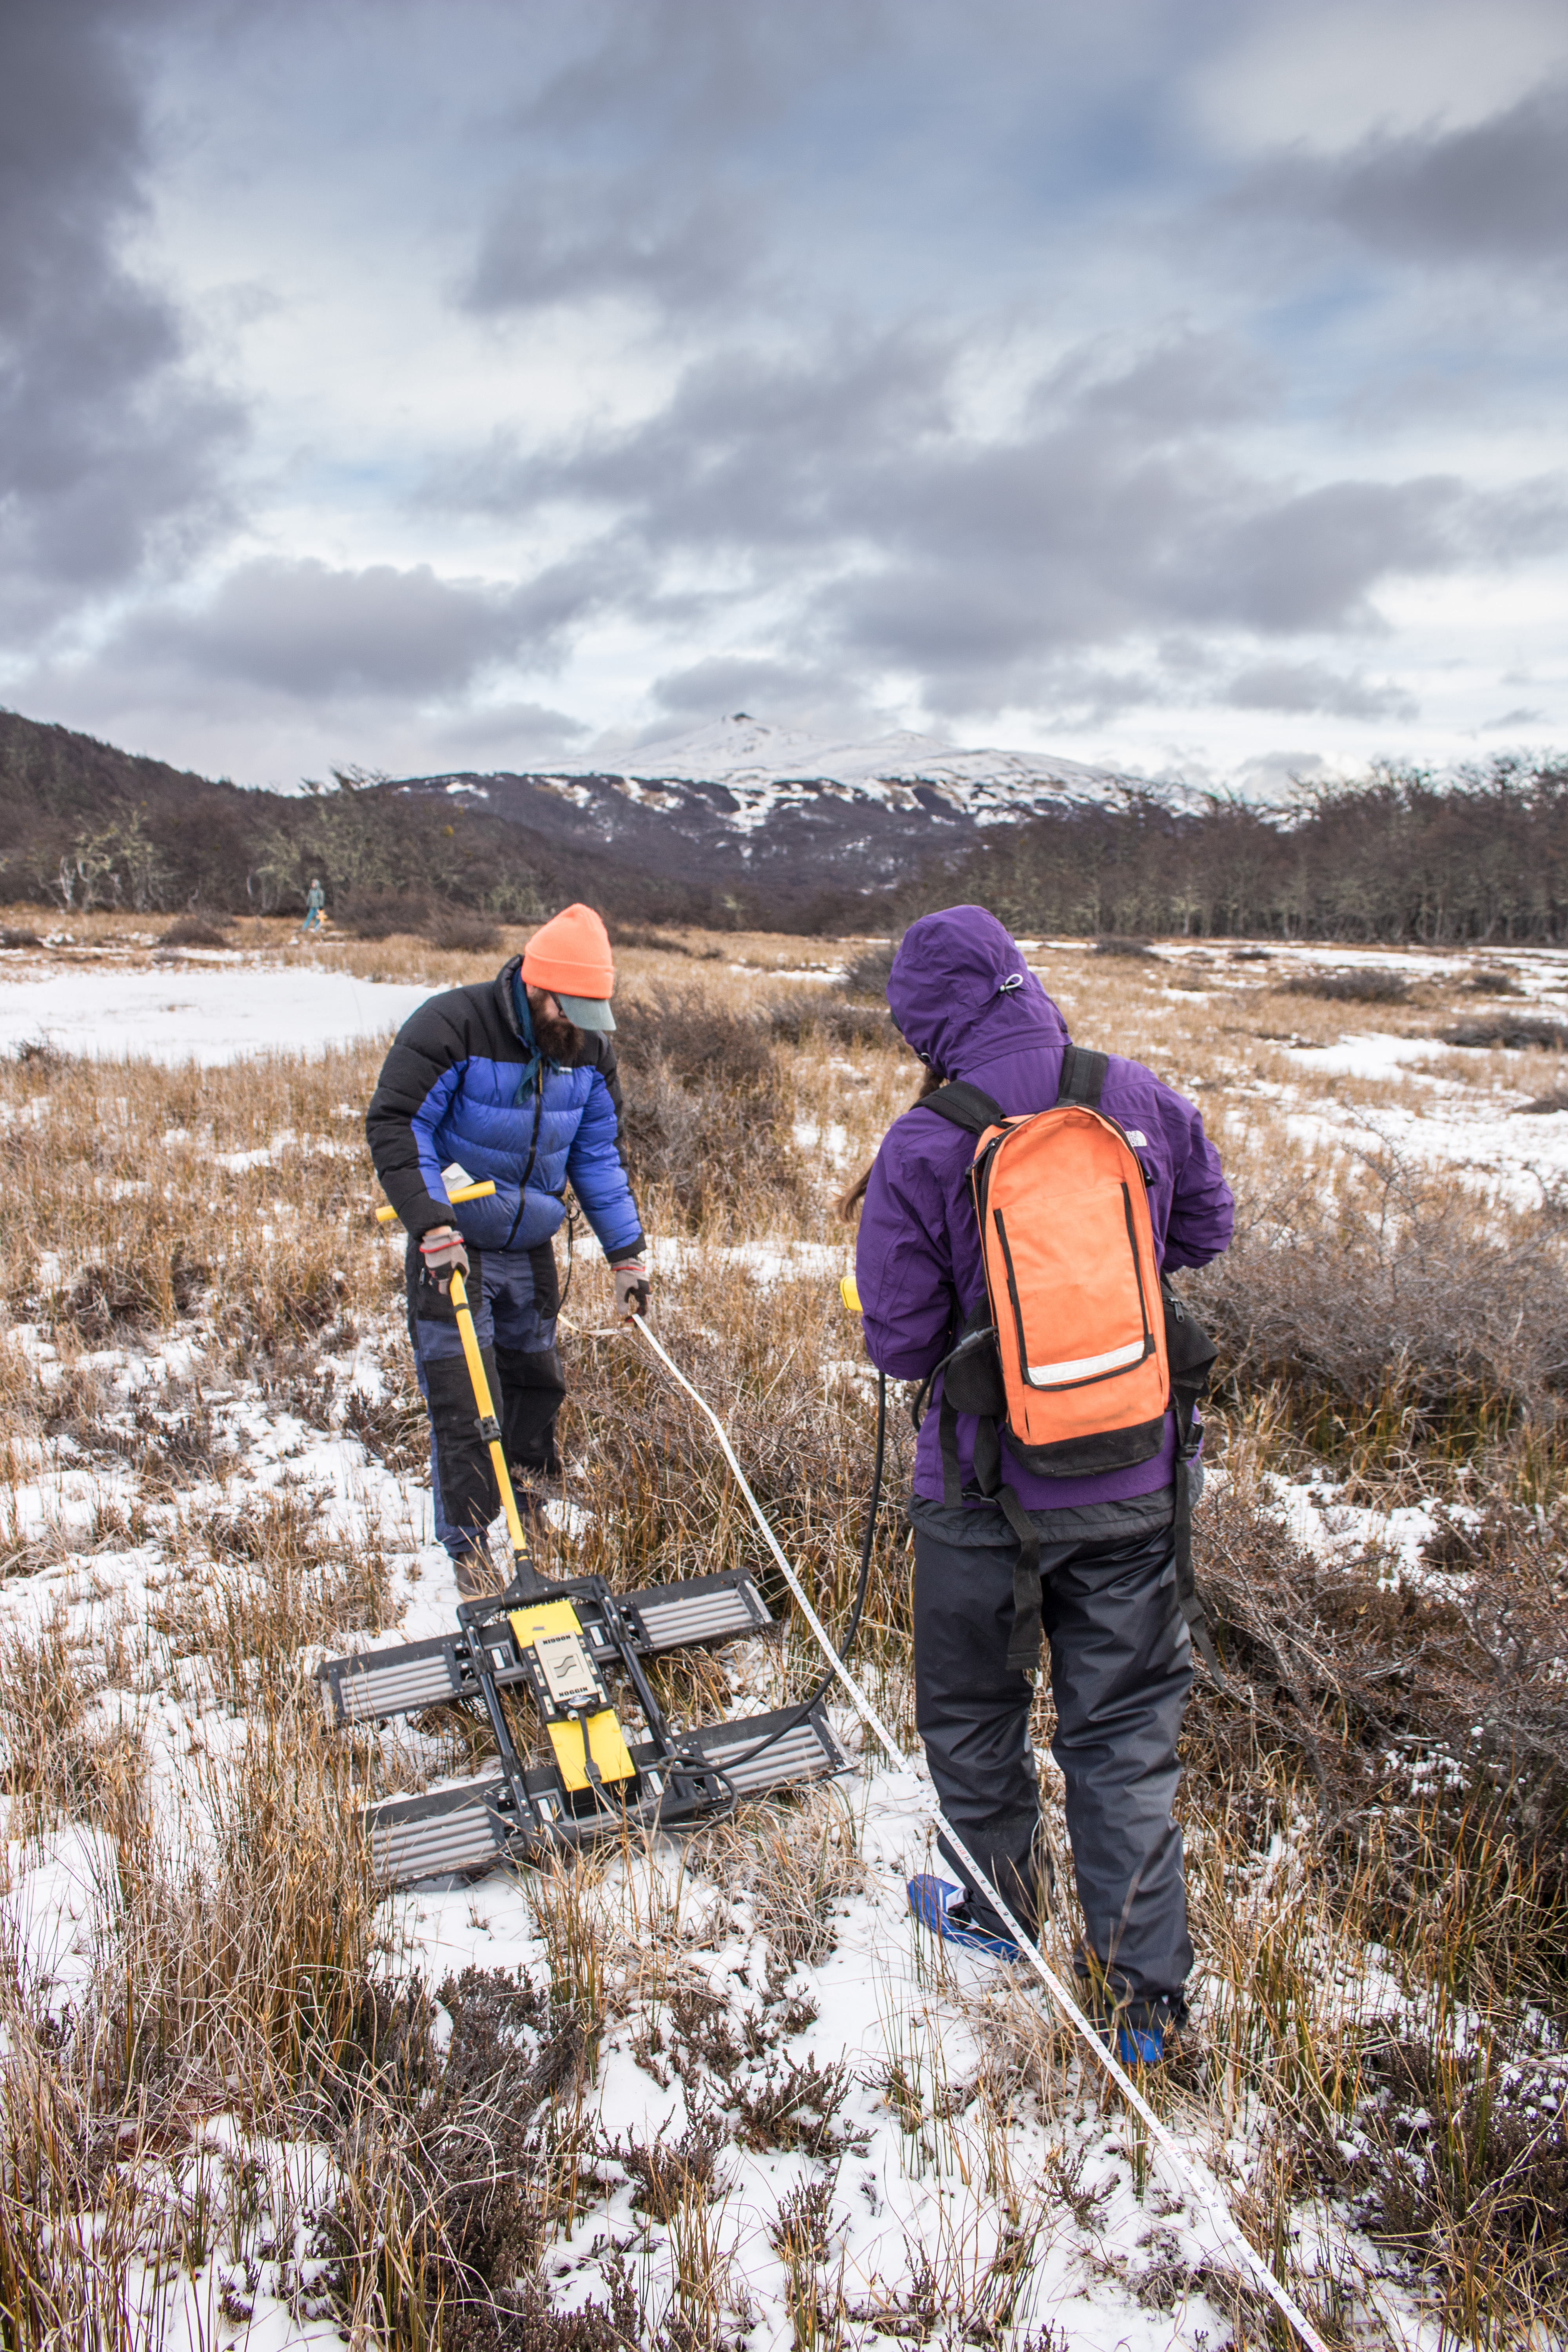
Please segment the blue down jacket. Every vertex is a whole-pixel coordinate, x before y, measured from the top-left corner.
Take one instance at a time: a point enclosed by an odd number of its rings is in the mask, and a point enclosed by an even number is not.
[[[552,1238],[564,1218],[564,1191],[569,1183],[607,1257],[614,1262],[640,1255],[644,1248],[640,1218],[630,1190],[620,1142],[621,1094],[610,1036],[583,1034],[579,1058],[572,1066],[542,1062],[523,1086],[535,1050],[518,1029],[512,983],[521,960],[514,958],[494,981],[447,991],[427,1000],[403,1024],[387,1056],[367,1114],[366,1129],[377,1176],[406,1229],[415,1236],[437,1224],[455,1223],[466,1240],[483,1250],[528,1252]],[[475,1180],[494,1179],[495,1194],[452,1208],[440,1172],[455,1160]]]

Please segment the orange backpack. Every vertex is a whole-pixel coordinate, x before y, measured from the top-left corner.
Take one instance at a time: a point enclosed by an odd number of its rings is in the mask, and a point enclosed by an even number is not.
[[[1168,1407],[1177,1409],[1176,1528],[1178,1596],[1190,1626],[1207,1646],[1191,1570],[1190,1464],[1196,1452],[1195,1410],[1216,1350],[1163,1284],[1142,1167],[1127,1132],[1099,1107],[1109,1057],[1067,1045],[1056,1105],[1013,1118],[979,1088],[963,1081],[946,1083],[919,1104],[978,1138],[970,1174],[987,1292],[921,1390],[915,1415],[939,1373],[943,1376],[940,1426],[946,1503],[981,1495],[999,1504],[1020,1539],[1010,1665],[1033,1666],[1040,1637],[1039,1535],[1001,1475],[1000,1432],[1022,1466],[1037,1475],[1077,1477],[1138,1465],[1160,1453]],[[959,1412],[978,1413],[973,1485],[961,1487],[955,1427]]]

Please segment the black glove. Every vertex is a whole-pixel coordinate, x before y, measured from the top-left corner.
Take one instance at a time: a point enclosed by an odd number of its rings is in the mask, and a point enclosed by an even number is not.
[[[614,1266],[616,1314],[628,1322],[634,1314],[647,1316],[649,1300],[649,1287],[646,1265],[640,1261],[630,1261]]]

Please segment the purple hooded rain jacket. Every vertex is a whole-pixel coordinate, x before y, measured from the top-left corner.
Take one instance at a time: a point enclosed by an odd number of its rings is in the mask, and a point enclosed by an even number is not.
[[[901,1380],[921,1380],[941,1360],[984,1288],[978,1229],[967,1179],[975,1139],[933,1112],[915,1106],[898,1118],[882,1142],[868,1184],[858,1244],[857,1274],[868,1353],[879,1369]],[[1057,1097],[1067,1025],[1005,927],[984,908],[964,905],[924,917],[909,928],[896,957],[886,993],[894,1020],[910,1045],[948,1079],[965,1079],[992,1096],[1010,1116],[1047,1108]],[[1233,1226],[1233,1199],[1197,1109],[1139,1063],[1111,1055],[1100,1107],[1127,1131],[1145,1172],[1154,1239],[1163,1268],[1203,1265],[1227,1247]],[[1088,1477],[1032,1476],[1018,1465],[1003,1438],[1003,1472],[1026,1510],[1047,1509],[1150,1495],[1173,1482],[1174,1422],[1169,1413],[1163,1450],[1146,1463]],[[943,1492],[939,1444],[940,1380],[918,1440],[913,1492],[939,1503]],[[975,1417],[958,1417],[958,1451],[964,1482],[972,1478]]]

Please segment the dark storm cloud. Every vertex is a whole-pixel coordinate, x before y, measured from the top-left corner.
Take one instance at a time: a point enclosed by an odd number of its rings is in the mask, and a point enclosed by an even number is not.
[[[1254,664],[1233,677],[1222,698],[1231,708],[1299,713],[1313,712],[1355,719],[1414,719],[1418,709],[1411,696],[1394,684],[1373,684],[1357,676],[1343,676],[1319,663],[1274,661]]]
[[[711,564],[710,614],[751,593],[793,588],[805,614],[790,657],[829,641],[847,654],[919,674],[932,707],[954,711],[1039,694],[1050,663],[1071,649],[1110,645],[1143,632],[1217,625],[1274,637],[1380,627],[1373,596],[1387,582],[1537,553],[1568,538],[1563,485],[1547,482],[1482,494],[1451,475],[1384,481],[1346,478],[1301,488],[1241,465],[1232,447],[1238,406],[1256,414],[1268,398],[1266,379],[1220,340],[1185,337],[1119,361],[1097,347],[1039,383],[1013,427],[982,439],[964,430],[956,391],[964,353],[958,340],[902,333],[840,344],[814,360],[732,354],[691,369],[661,411],[631,429],[587,436],[573,447],[530,459],[496,450],[438,494],[498,513],[554,502],[613,516],[605,543],[641,551],[645,611],[649,580],[677,562],[685,581]]]
[[[544,667],[561,629],[584,618],[599,590],[590,566],[563,564],[511,591],[440,579],[428,566],[336,569],[315,559],[265,557],[242,564],[226,578],[205,606],[193,610],[168,604],[145,608],[132,616],[109,651],[113,661],[214,680],[241,681],[301,698],[347,693],[400,701],[458,692],[481,671],[503,660],[521,659],[527,667]]]
[[[168,12],[142,0],[11,0],[0,12],[0,524],[9,626],[19,639],[81,598],[127,581],[163,537],[188,540],[216,516],[218,463],[238,436],[240,411],[189,373],[182,323],[169,301],[123,267],[119,243],[141,209],[147,163],[140,103],[124,45]]]
[[[480,230],[475,259],[458,293],[462,306],[479,312],[520,311],[608,294],[644,296],[667,318],[727,302],[761,268],[780,223],[766,194],[779,169],[765,142],[806,95],[858,51],[881,9],[865,0],[784,10],[713,8],[710,0],[665,0],[654,10],[639,0],[601,0],[564,22],[577,49],[557,63],[513,115],[510,131],[523,160],[492,205]]]
[[[1234,208],[1302,215],[1337,224],[1373,247],[1419,262],[1560,263],[1568,254],[1568,89],[1559,86],[1536,91],[1513,107],[1469,128],[1374,139],[1339,157],[1281,156],[1248,177],[1234,199]]]

